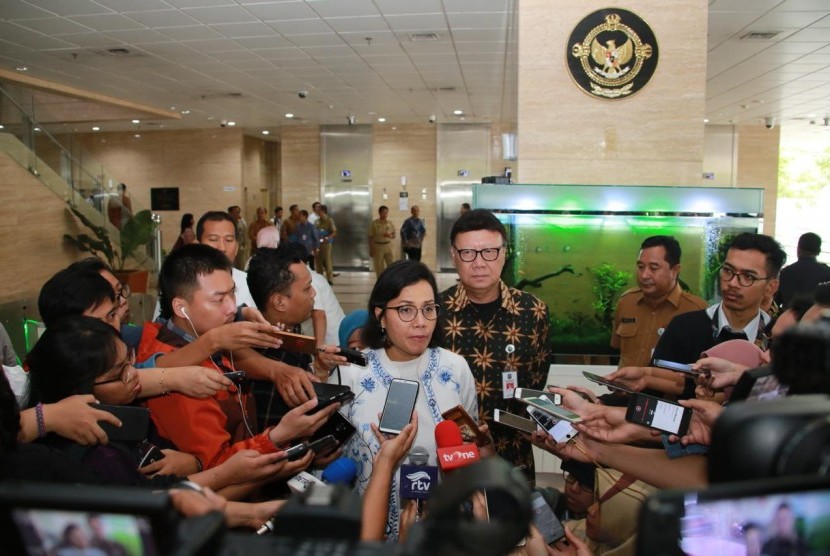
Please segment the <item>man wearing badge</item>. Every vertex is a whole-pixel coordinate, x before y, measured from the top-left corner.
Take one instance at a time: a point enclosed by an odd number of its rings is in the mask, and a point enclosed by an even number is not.
[[[468,363],[476,381],[480,422],[489,425],[497,453],[513,465],[523,467],[531,482],[536,476],[531,444],[510,428],[491,424],[495,408],[520,415],[525,407],[512,398],[516,387],[542,390],[545,386],[550,364],[549,311],[545,303],[531,294],[507,286],[500,278],[506,260],[507,234],[503,224],[488,210],[476,209],[464,213],[454,224],[450,234],[452,259],[459,275],[459,283],[441,294],[441,325],[444,331],[446,348],[463,356]]]

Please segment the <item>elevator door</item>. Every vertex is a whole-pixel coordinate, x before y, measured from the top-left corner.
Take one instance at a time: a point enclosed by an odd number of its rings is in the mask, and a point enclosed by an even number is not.
[[[439,235],[437,249],[438,266],[442,270],[454,270],[451,257],[449,236],[453,223],[457,220],[462,202],[472,202],[472,185],[480,182],[482,177],[489,175],[489,126],[477,124],[443,124],[438,127],[437,146],[438,224]]]
[[[371,197],[372,133],[370,124],[349,126],[329,125],[321,127],[321,175],[323,204],[327,205],[330,215],[334,220],[338,230],[332,252],[334,266],[341,269],[368,269],[369,261],[366,234],[371,218]]]

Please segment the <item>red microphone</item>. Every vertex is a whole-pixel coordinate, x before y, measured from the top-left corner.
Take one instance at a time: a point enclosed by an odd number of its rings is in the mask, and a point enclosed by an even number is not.
[[[480,455],[478,449],[475,444],[464,444],[460,430],[456,422],[445,420],[437,424],[435,431],[435,439],[437,447],[437,458],[440,469],[445,473],[452,471],[458,468],[470,465],[480,460]]]

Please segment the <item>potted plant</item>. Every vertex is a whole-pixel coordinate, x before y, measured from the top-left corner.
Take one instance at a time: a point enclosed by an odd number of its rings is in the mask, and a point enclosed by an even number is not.
[[[104,258],[122,283],[128,284],[132,292],[146,293],[149,276],[149,271],[141,269],[137,270],[125,269],[126,260],[134,254],[139,247],[148,244],[154,235],[156,224],[153,220],[151,210],[141,210],[131,217],[123,226],[120,232],[120,243],[116,248],[106,227],[102,225],[95,224],[74,206],[69,205],[71,211],[94,235],[82,234],[75,236],[64,234],[64,239],[76,246],[80,250]]]

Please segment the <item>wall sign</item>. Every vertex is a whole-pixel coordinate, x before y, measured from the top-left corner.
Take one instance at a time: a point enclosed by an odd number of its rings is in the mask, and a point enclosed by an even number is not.
[[[577,24],[568,40],[567,65],[573,80],[586,94],[605,99],[618,99],[627,97],[641,90],[653,76],[658,60],[658,49],[655,35],[647,23],[635,13],[623,9],[607,8],[590,14]]]

